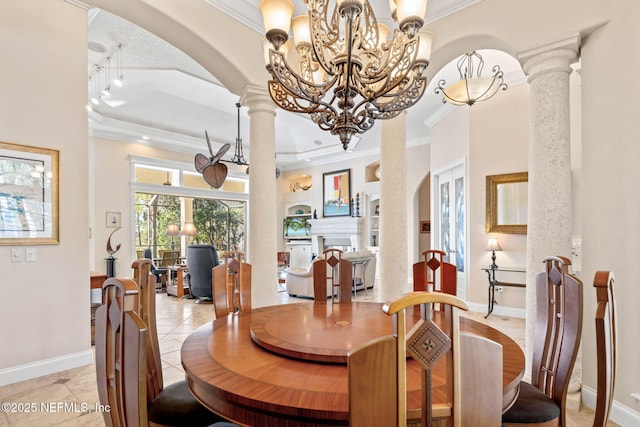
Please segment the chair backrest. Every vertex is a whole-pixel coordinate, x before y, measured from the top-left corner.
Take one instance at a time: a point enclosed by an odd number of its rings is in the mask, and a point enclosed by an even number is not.
[[[332,287],[332,302],[335,291],[338,291],[338,303],[351,303],[352,281],[352,262],[342,258],[342,250],[335,248],[330,248],[323,251],[323,258],[316,260],[312,263],[313,267],[314,299],[314,303],[327,304],[327,287]]]
[[[596,271],[594,278],[594,286],[596,290],[597,303],[595,319],[596,333],[597,363],[597,394],[593,427],[604,427],[607,422],[613,398],[616,371],[617,355],[617,331],[614,295],[613,291],[614,275],[609,271]]]
[[[475,335],[459,333],[459,319],[458,310],[468,310],[466,303],[455,296],[437,292],[413,292],[385,305],[382,310],[392,317],[393,335],[373,340],[348,355],[349,409],[351,426],[368,426],[403,427],[407,425],[407,381],[422,381],[421,414],[410,416],[411,423],[417,422],[413,417],[420,417],[422,426],[440,425],[457,426],[491,426],[500,425],[502,406],[502,366],[502,349],[499,344]],[[445,384],[438,387],[438,404],[434,403],[433,377]],[[444,311],[436,312],[431,308],[436,304],[442,306]],[[415,326],[408,330],[407,319],[415,322]],[[437,367],[437,372],[432,376],[432,370]],[[478,362],[482,363],[482,369],[478,369]],[[418,312],[420,320],[415,320]],[[411,374],[408,380],[407,371]]]
[[[213,294],[212,281],[212,269],[219,264],[218,254],[215,248],[210,245],[198,244],[188,245],[187,256],[187,266],[189,273],[190,294],[195,297],[205,297],[212,298]]]
[[[424,260],[413,264],[413,287],[414,291],[440,291],[452,295],[456,295],[457,291],[457,271],[455,265],[443,261],[443,257],[447,255],[444,251],[436,250],[428,250],[423,252]]]
[[[104,406],[109,405],[110,410],[103,412],[106,427],[148,426],[146,370],[147,327],[135,310],[138,305],[138,286],[132,279],[108,278],[103,285],[103,303],[96,311],[96,341],[95,345],[96,373],[100,403]]]
[[[231,312],[246,311],[251,310],[251,278],[252,266],[244,261],[244,254],[241,252],[232,252],[224,252],[224,263],[213,268],[213,292],[214,308],[216,319],[227,315]]]
[[[561,421],[560,425],[565,426],[565,409],[566,397],[571,375],[575,362],[581,338],[583,309],[583,293],[582,282],[567,271],[571,261],[565,257],[548,257],[543,260],[545,264],[545,272],[539,273],[536,277],[536,316],[531,383],[553,400],[561,409]]]
[[[180,255],[179,252],[171,251],[164,251],[162,254],[161,265],[167,267],[165,266],[170,266],[174,265],[179,264],[180,259]]]
[[[147,364],[147,383],[148,391],[147,395],[149,402],[152,402],[163,389],[163,377],[160,350],[159,346],[157,329],[156,314],[156,281],[155,277],[151,272],[151,260],[147,259],[140,259],[132,262],[133,276],[135,281],[139,289],[138,306],[136,310],[138,314],[148,329]]]
[[[290,263],[290,252],[277,252],[277,263],[278,267],[288,267]]]

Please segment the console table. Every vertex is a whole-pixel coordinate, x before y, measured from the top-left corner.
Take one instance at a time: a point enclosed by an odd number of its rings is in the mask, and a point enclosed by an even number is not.
[[[485,318],[489,317],[493,310],[495,302],[495,286],[514,287],[518,287],[522,288],[526,287],[526,283],[518,283],[498,281],[496,278],[496,272],[505,272],[524,273],[527,271],[523,268],[502,268],[495,266],[491,266],[481,269],[486,271],[488,276],[488,309],[487,314]]]

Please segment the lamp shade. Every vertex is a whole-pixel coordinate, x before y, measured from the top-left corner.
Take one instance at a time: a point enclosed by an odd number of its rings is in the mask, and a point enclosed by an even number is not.
[[[399,22],[409,19],[413,19],[418,18],[422,20],[424,19],[426,12],[427,4],[427,0],[396,0],[396,4],[397,18]]]
[[[420,30],[417,34],[419,38],[418,53],[418,60],[429,62],[431,56],[433,37],[433,33],[425,30]]]
[[[168,236],[178,236],[180,235],[180,231],[177,224],[168,224],[167,229],[165,235]]]
[[[502,251],[502,249],[500,246],[496,237],[490,237],[487,244],[486,250],[489,251]]]
[[[293,35],[294,43],[297,49],[302,46],[306,46],[311,47],[311,37],[309,21],[309,15],[299,15],[292,19],[291,26],[293,31]]]
[[[290,0],[261,0],[259,7],[262,14],[266,32],[273,30],[280,30],[288,34],[291,23],[291,19],[294,9],[294,3]]]
[[[195,236],[197,231],[193,223],[191,222],[185,222],[182,226],[182,228],[180,232],[180,235],[185,236]]]

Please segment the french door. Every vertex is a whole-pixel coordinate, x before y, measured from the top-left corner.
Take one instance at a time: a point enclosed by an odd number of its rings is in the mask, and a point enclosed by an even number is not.
[[[432,217],[435,223],[435,227],[432,226],[433,248],[446,252],[445,261],[456,266],[457,272],[457,296],[463,299],[467,299],[466,277],[466,204],[467,197],[466,190],[466,166],[464,161],[434,175],[432,194],[434,194],[433,213]]]

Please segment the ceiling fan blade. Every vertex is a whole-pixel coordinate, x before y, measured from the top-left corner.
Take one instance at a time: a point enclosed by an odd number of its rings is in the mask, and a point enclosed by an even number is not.
[[[230,148],[230,144],[226,142],[219,150],[216,154],[216,155],[212,157],[211,161],[214,163],[218,162]]]
[[[214,163],[216,164],[211,164],[205,167],[202,173],[205,181],[212,187],[217,189],[221,187],[225,180],[227,175],[228,170],[226,165],[222,163]]]
[[[211,164],[210,159],[206,156],[200,153],[199,153],[195,155],[195,159],[194,161],[196,170],[200,173],[202,173],[203,169],[207,166]]]
[[[206,140],[208,147],[211,158],[215,157],[214,156],[212,150],[211,144],[209,139],[207,131],[205,129],[205,134]]]

